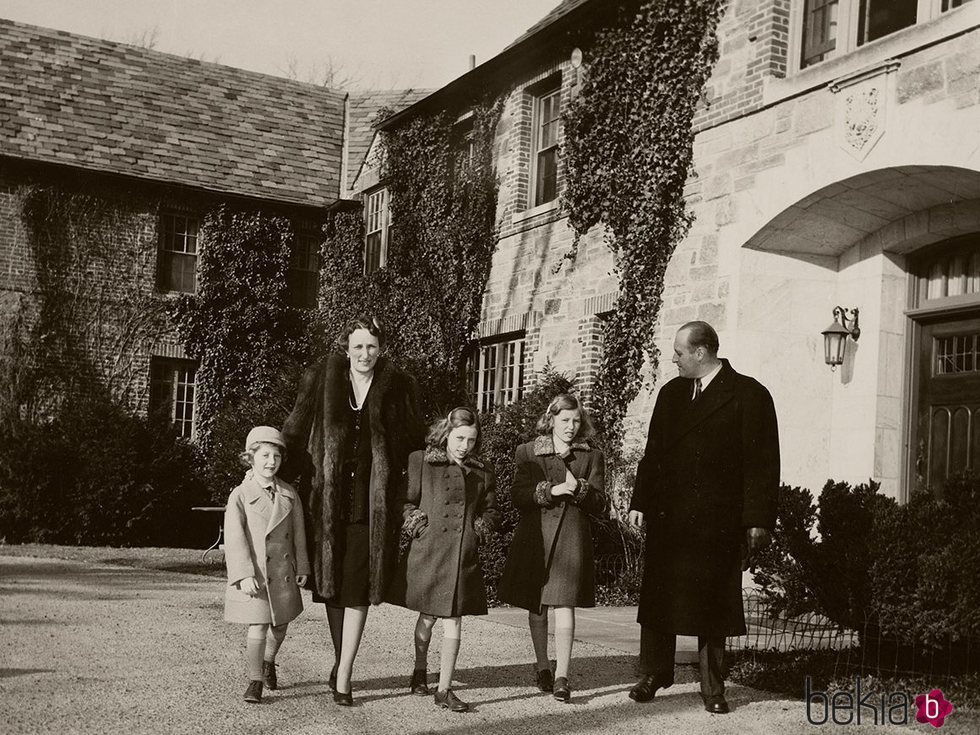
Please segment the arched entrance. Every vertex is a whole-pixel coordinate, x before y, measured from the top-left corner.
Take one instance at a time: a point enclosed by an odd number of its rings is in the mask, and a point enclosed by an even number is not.
[[[812,486],[828,477],[853,481],[878,478],[886,492],[902,499],[919,486],[938,492],[949,474],[980,467],[980,172],[956,167],[907,166],[869,171],[820,189],[781,210],[745,242],[740,274],[738,331],[762,344],[771,339],[782,346],[767,379],[778,385],[782,373],[792,376],[776,397],[784,443],[784,463]],[[848,356],[842,369],[833,374],[821,364],[819,336],[836,304],[861,308],[861,340],[848,344]]]

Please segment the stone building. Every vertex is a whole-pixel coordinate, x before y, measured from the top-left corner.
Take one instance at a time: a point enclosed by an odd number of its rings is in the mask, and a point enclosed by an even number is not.
[[[669,263],[657,341],[662,355],[668,355],[675,328],[691,319],[706,319],[719,329],[723,352],[736,369],[759,378],[773,393],[780,423],[784,481],[818,490],[828,477],[847,481],[879,480],[887,493],[903,499],[920,482],[936,487],[950,473],[980,463],[980,245],[980,99],[980,4],[949,0],[732,0],[719,26],[720,54],[695,123],[694,167],[686,193],[696,223]],[[595,231],[583,240],[575,266],[554,270],[573,238],[560,202],[563,177],[561,108],[575,91],[589,58],[575,47],[576,31],[602,19],[604,3],[567,0],[506,50],[381,125],[392,126],[468,91],[497,88],[506,97],[494,151],[500,183],[498,214],[499,241],[471,359],[477,403],[511,400],[548,360],[588,388],[601,350],[600,325],[618,289],[609,254]],[[840,305],[848,328],[856,309],[860,332],[844,342],[843,365],[833,370],[826,362],[824,332]],[[655,396],[644,389],[630,408],[628,441],[641,442]],[[384,182],[372,181],[362,194],[382,203]],[[665,358],[651,384],[661,385],[675,373]]]
[[[731,0],[719,27],[720,55],[695,122],[694,166],[686,194],[696,221],[670,261],[656,343],[666,355],[676,327],[693,318],[707,319],[719,329],[724,357],[771,388],[780,420],[784,481],[818,489],[828,477],[856,482],[872,477],[901,499],[920,482],[936,486],[947,474],[980,462],[980,209],[980,99],[980,3],[963,0]],[[297,305],[307,304],[316,280],[316,237],[325,209],[340,199],[364,202],[366,268],[384,267],[389,219],[386,187],[372,164],[373,117],[379,107],[405,108],[381,124],[383,128],[489,88],[499,90],[505,104],[495,137],[499,240],[469,361],[475,401],[481,408],[515,399],[548,361],[589,390],[601,353],[601,328],[618,292],[610,254],[597,231],[582,239],[575,264],[557,268],[573,239],[560,201],[563,183],[561,110],[578,89],[590,59],[575,41],[613,11],[603,0],[566,0],[505,50],[433,94],[351,95],[216,65],[0,20],[0,296],[9,311],[33,288],[29,248],[18,214],[18,195],[26,184],[57,181],[95,192],[123,187],[152,201],[133,237],[154,255],[144,288],[160,296],[193,288],[197,216],[220,201],[246,202],[288,213],[300,234],[294,256]],[[193,432],[175,397],[193,383],[193,369],[170,334],[136,348],[138,370]],[[658,386],[674,373],[665,359],[629,409],[627,441],[641,443]],[[860,336],[847,337],[839,369],[826,365],[824,335],[838,305],[859,318]]]

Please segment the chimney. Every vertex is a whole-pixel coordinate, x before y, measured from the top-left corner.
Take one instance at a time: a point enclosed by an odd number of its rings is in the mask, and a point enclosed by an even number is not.
[[[469,69],[470,71],[474,69],[476,65],[476,55],[474,54],[470,54],[469,57]]]

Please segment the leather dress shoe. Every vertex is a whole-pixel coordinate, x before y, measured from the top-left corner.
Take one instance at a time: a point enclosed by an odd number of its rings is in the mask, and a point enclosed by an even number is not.
[[[545,669],[536,671],[536,683],[540,691],[545,692],[553,692],[553,675],[551,669]]]
[[[352,691],[345,693],[335,689],[333,693],[333,702],[338,705],[343,706],[353,706],[353,702]]]
[[[250,703],[260,703],[262,698],[263,688],[263,680],[250,680],[249,684],[244,695],[244,701]]]
[[[706,698],[704,701],[706,711],[713,714],[728,714],[730,711],[728,704],[723,695],[714,697]]]
[[[409,685],[410,690],[413,694],[420,695],[429,695],[430,691],[427,685],[427,671],[424,669],[415,669],[412,674]]]
[[[663,684],[653,675],[648,675],[643,676],[629,691],[629,698],[638,702],[648,702],[653,700],[658,689],[667,689],[671,684]]]
[[[434,703],[441,708],[446,708],[453,712],[465,712],[469,710],[469,705],[459,699],[451,689],[444,691],[437,691],[434,696]]]
[[[277,671],[275,662],[263,661],[263,678],[265,687],[273,691],[278,689]]]
[[[570,701],[571,695],[571,690],[566,677],[557,677],[554,682],[553,691],[553,695],[555,699],[566,703]]]

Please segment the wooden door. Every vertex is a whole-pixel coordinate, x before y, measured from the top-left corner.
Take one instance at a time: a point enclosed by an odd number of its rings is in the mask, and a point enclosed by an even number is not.
[[[947,476],[968,470],[980,473],[980,314],[974,312],[967,315],[946,318],[920,324],[918,344],[918,404],[916,414],[916,472],[918,479],[932,491],[939,493]]]

